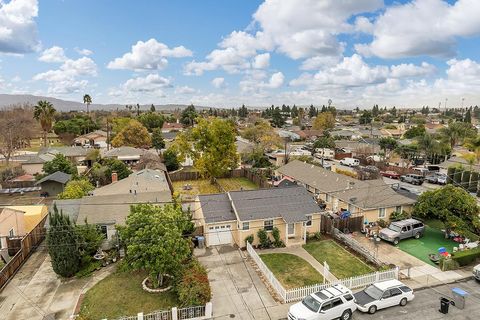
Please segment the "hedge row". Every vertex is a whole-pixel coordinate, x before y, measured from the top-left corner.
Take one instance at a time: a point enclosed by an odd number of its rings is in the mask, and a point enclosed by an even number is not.
[[[468,265],[472,263],[478,258],[480,258],[480,247],[477,247],[477,248],[456,252],[452,254],[452,259],[457,262],[460,266],[464,266]]]

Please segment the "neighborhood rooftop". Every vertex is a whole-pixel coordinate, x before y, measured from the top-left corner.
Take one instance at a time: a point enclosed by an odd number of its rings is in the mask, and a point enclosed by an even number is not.
[[[45,177],[38,181],[35,185],[38,185],[44,182],[49,181],[54,181],[62,184],[66,184],[71,178],[71,175],[69,174],[64,173],[60,171],[58,171]]]

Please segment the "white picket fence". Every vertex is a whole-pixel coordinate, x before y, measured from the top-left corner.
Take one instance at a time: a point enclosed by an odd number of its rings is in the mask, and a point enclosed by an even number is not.
[[[298,288],[286,290],[275,277],[258,255],[252,246],[247,242],[247,250],[250,256],[255,262],[264,276],[282,299],[284,303],[287,303],[301,300],[306,296],[313,293],[336,284],[341,284],[351,289],[361,288],[377,282],[395,279],[398,279],[399,270],[396,268],[385,271],[376,272],[354,277],[334,281],[323,284],[319,284]]]
[[[152,312],[147,314],[139,313],[135,316],[122,317],[116,320],[196,320],[211,319],[213,312],[213,307],[211,302],[209,302],[204,306],[197,306],[184,308],[180,308],[174,307],[170,310],[164,310]]]
[[[263,275],[268,281],[269,283],[276,292],[282,299],[284,302],[286,299],[286,290],[276,278],[274,275],[265,264],[256,252],[249,242],[247,242],[247,251],[258,267],[261,271]]]

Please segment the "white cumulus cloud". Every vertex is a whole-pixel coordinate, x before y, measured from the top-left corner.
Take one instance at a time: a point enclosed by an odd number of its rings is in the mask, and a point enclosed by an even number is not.
[[[115,59],[108,63],[107,67],[111,69],[123,69],[140,71],[143,70],[152,70],[163,69],[168,63],[167,58],[179,58],[192,56],[192,52],[183,46],[171,48],[153,38],[145,42],[139,41],[134,45],[133,45],[130,52],[126,53],[121,57]]]
[[[52,63],[58,63],[66,61],[67,59],[63,48],[58,46],[54,46],[52,47],[47,49],[43,51],[38,60],[45,62]]]
[[[268,53],[258,54],[254,59],[253,66],[256,69],[263,69],[268,68],[268,67],[270,63],[270,54]]]
[[[0,1],[0,52],[7,53],[22,54],[36,51],[40,48],[40,43],[38,39],[38,33],[35,19],[38,15],[38,0],[12,0],[8,2]]]
[[[216,88],[218,89],[224,87],[225,85],[225,79],[222,77],[217,77],[212,80],[212,85]]]

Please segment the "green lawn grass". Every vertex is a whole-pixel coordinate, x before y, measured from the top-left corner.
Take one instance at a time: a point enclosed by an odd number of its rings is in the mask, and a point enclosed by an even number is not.
[[[338,278],[340,279],[352,277],[374,272],[375,270],[332,240],[325,240],[321,241],[311,241],[304,245],[304,249],[310,253],[316,260],[323,264],[325,260],[330,268],[330,272]]]
[[[446,248],[447,252],[453,252],[453,248],[459,244],[449,239],[445,239],[444,234],[440,229],[434,228],[430,226],[440,227],[440,222],[436,222],[428,225],[426,227],[424,235],[419,239],[415,239],[413,238],[400,241],[398,246],[400,249],[421,260],[432,265],[437,266],[428,258],[428,254],[433,253],[438,253],[438,248],[442,247]]]
[[[244,177],[241,177],[237,178],[223,178],[217,179],[217,181],[222,188],[226,191],[250,190],[254,190],[258,189],[257,185],[248,179]]]
[[[260,256],[269,269],[273,272],[275,276],[282,284],[286,289],[297,288],[316,284],[323,283],[323,276],[314,269],[307,261],[293,254],[281,253],[271,253],[269,254],[261,254]]]
[[[143,290],[141,283],[147,274],[140,272],[115,272],[99,282],[87,292],[81,305],[80,314],[84,319],[92,320],[105,319],[115,319],[124,316],[131,316],[135,315],[139,312],[147,313],[158,310],[166,310],[174,306],[179,305],[175,293],[171,290],[164,293],[148,293]]]

